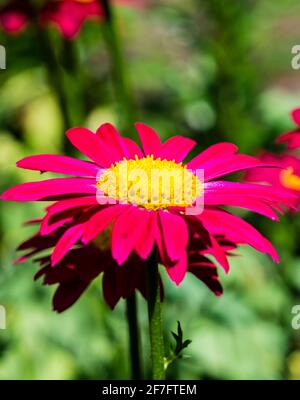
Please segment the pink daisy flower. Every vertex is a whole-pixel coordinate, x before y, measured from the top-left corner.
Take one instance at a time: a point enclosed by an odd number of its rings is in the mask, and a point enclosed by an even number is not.
[[[39,256],[33,260],[42,268],[35,274],[35,281],[43,276],[43,284],[48,285],[58,284],[58,287],[53,298],[53,307],[55,311],[60,312],[64,311],[76,302],[94,279],[103,274],[102,282],[104,299],[112,310],[121,298],[129,298],[137,289],[147,299],[147,294],[145,276],[146,263],[135,254],[131,255],[121,268],[111,256],[107,233],[88,245],[84,246],[78,241],[75,246],[58,264],[56,268],[52,267],[49,253],[70,226],[70,223],[43,237],[39,232],[18,246],[18,250],[26,253],[16,260],[15,264],[21,263],[34,256]],[[210,252],[206,242],[196,234],[191,237],[188,247],[188,271],[208,286],[215,295],[220,296],[223,290],[219,280],[216,265],[205,256]],[[215,237],[227,256],[231,255],[230,251],[236,249],[235,245],[221,237]],[[161,284],[162,298],[163,292],[162,280]],[[32,223],[40,223],[39,220]]]
[[[84,128],[73,128],[68,131],[67,135],[72,144],[92,161],[86,161],[58,155],[38,155],[25,158],[16,163],[18,167],[42,172],[49,171],[73,176],[20,184],[2,193],[2,199],[14,201],[30,201],[53,200],[54,204],[49,206],[41,224],[40,235],[47,235],[68,222],[73,223],[64,233],[57,243],[51,255],[51,265],[56,266],[78,241],[88,244],[98,237],[107,227],[112,226],[111,239],[111,251],[113,259],[120,265],[124,264],[132,253],[136,253],[143,261],[148,258],[154,247],[158,248],[159,258],[173,281],[178,285],[183,279],[188,269],[188,260],[187,249],[190,238],[196,232],[202,237],[206,236],[209,241],[210,252],[227,272],[229,268],[226,253],[215,238],[216,235],[225,235],[226,239],[237,244],[247,244],[260,251],[268,254],[278,263],[278,255],[271,243],[243,219],[224,210],[223,206],[241,207],[264,215],[274,220],[279,218],[274,210],[281,211],[281,205],[291,206],[293,195],[285,191],[271,186],[243,183],[221,180],[220,177],[237,171],[265,166],[262,162],[252,157],[237,153],[237,147],[230,143],[221,143],[211,146],[187,163],[182,162],[196,144],[192,139],[176,135],[163,143],[152,128],[137,122],[136,127],[142,143],[142,150],[133,140],[121,136],[111,124],[103,124],[96,133]],[[165,185],[160,179],[174,172],[186,178],[188,192],[182,201],[182,187]],[[123,177],[124,168],[130,172],[141,171],[146,178],[140,182],[141,186],[137,192],[133,190],[136,182]],[[193,215],[185,211],[205,200],[203,213]],[[118,183],[115,187],[115,196],[111,196],[111,176],[119,178]],[[155,176],[153,182],[148,179],[154,170],[163,173]],[[153,189],[158,183],[159,191],[153,199]],[[198,170],[204,171],[204,176],[199,178],[197,174]],[[109,200],[104,204],[99,204],[99,198]],[[124,189],[128,197],[124,203]],[[149,182],[153,184],[149,191]]]
[[[291,113],[291,117],[293,121],[297,126],[297,128],[295,128],[295,130],[287,132],[278,137],[277,142],[278,143],[283,143],[287,142],[288,149],[294,149],[300,147],[300,108],[296,108],[298,109],[294,109]]]
[[[31,5],[27,2],[20,0],[14,0],[6,3],[0,10],[0,26],[9,34],[17,34],[21,32],[26,26],[31,16]]]
[[[245,176],[245,181],[250,182],[258,182],[271,185],[276,188],[281,189],[294,194],[296,197],[292,202],[294,208],[300,205],[300,160],[297,156],[289,154],[285,154],[279,155],[265,152],[257,157],[264,163],[273,164],[279,168],[266,168],[252,169],[248,171]]]

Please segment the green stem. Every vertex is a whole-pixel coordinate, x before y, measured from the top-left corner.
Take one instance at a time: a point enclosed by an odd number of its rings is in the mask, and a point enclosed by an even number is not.
[[[140,350],[140,340],[138,327],[137,308],[137,301],[135,292],[132,296],[126,299],[127,313],[128,326],[129,340],[131,359],[131,371],[132,379],[137,380],[142,380],[142,372]]]
[[[80,126],[83,124],[85,115],[88,113],[88,105],[87,94],[85,86],[85,81],[83,72],[83,68],[81,68],[79,61],[78,48],[77,43],[73,40],[64,39],[62,43],[62,48],[61,63],[63,68],[65,83],[68,89],[68,95],[69,115],[73,126]]]
[[[68,100],[64,88],[64,82],[63,77],[62,70],[57,60],[57,58],[50,39],[46,30],[41,28],[39,23],[40,22],[36,21],[35,28],[36,28],[37,40],[40,45],[40,49],[45,65],[47,69],[49,83],[53,90],[57,98],[59,104],[63,119],[64,127],[64,132],[68,129],[72,127],[72,124],[69,112],[68,105]],[[63,151],[70,154],[73,152],[73,148],[67,139],[66,135],[63,135]]]
[[[121,117],[121,124],[124,129],[131,129],[132,124],[135,122],[135,115],[132,96],[129,87],[127,70],[121,48],[121,41],[115,21],[113,9],[111,4],[111,0],[99,0],[104,10],[106,23],[104,25],[104,31],[105,37],[110,54],[114,80],[116,97],[119,104],[119,114]]]
[[[156,249],[154,249],[148,260],[147,271],[148,297],[148,305],[149,329],[151,350],[152,366],[152,380],[165,380],[164,357],[164,345],[162,323],[161,301],[160,284]]]

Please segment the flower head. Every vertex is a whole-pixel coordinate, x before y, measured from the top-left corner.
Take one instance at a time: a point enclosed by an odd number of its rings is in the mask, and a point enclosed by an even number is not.
[[[51,255],[51,263],[54,267],[64,258],[78,241],[86,245],[96,239],[106,228],[111,227],[111,254],[118,265],[124,264],[132,254],[136,254],[143,260],[147,259],[155,246],[158,250],[159,258],[173,281],[178,284],[182,281],[188,269],[188,246],[194,233],[206,238],[210,252],[227,272],[229,267],[225,251],[216,239],[217,235],[225,235],[226,239],[236,244],[247,244],[262,252],[269,254],[277,262],[279,257],[272,244],[253,227],[242,219],[224,210],[223,206],[241,207],[264,215],[274,220],[279,219],[274,210],[281,210],[281,205],[291,206],[293,195],[279,188],[265,185],[232,182],[218,179],[224,175],[241,170],[267,166],[268,165],[252,157],[237,153],[237,147],[230,143],[221,143],[211,146],[187,163],[182,162],[195,145],[195,141],[181,136],[175,136],[162,143],[154,129],[137,122],[136,127],[142,143],[142,149],[131,139],[124,137],[110,124],[101,125],[96,133],[84,128],[73,128],[66,133],[72,144],[92,161],[86,161],[58,155],[38,155],[25,158],[16,163],[18,167],[33,170],[54,172],[74,176],[27,183],[15,186],[2,194],[2,199],[14,201],[53,201],[41,223],[40,234],[47,235],[69,222],[73,221],[57,242]],[[127,175],[119,169],[121,164],[127,167]],[[128,165],[140,167],[132,169]],[[134,174],[128,176],[128,170]]]

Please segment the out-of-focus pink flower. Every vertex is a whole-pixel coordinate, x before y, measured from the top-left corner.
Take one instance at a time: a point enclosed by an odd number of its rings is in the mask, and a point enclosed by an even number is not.
[[[0,10],[0,26],[9,34],[18,34],[30,23],[35,13],[42,26],[55,25],[59,30],[62,36],[67,39],[74,39],[78,34],[83,24],[88,20],[103,20],[105,17],[103,8],[99,0],[45,0],[39,9],[34,8],[32,3],[24,0],[9,0]],[[114,0],[118,4],[122,4],[135,7],[141,7],[145,6],[145,1],[139,2],[136,0]]]
[[[196,144],[194,140],[180,136],[175,136],[162,143],[156,132],[145,124],[137,123],[136,127],[142,143],[142,150],[133,140],[121,136],[111,124],[102,124],[96,133],[84,128],[72,128],[67,133],[68,138],[75,147],[92,161],[90,162],[59,155],[38,155],[25,158],[16,163],[18,167],[32,170],[54,172],[74,176],[70,178],[59,178],[27,183],[15,186],[2,194],[2,199],[14,201],[31,201],[52,200],[56,202],[49,207],[41,225],[41,234],[46,235],[68,222],[72,221],[72,225],[64,233],[56,245],[51,256],[52,266],[58,264],[78,241],[88,244],[100,235],[107,227],[112,226],[111,241],[112,256],[119,265],[123,265],[132,253],[137,253],[141,259],[146,260],[155,246],[158,248],[159,256],[171,279],[178,285],[183,279],[188,269],[187,248],[192,235],[196,232],[209,238],[211,252],[227,273],[229,266],[225,251],[215,239],[216,235],[225,235],[226,239],[238,244],[247,244],[259,251],[269,254],[274,261],[278,262],[278,255],[272,244],[255,229],[241,218],[224,210],[223,206],[241,207],[264,215],[274,220],[279,218],[274,210],[280,210],[282,205],[292,207],[293,195],[280,187],[220,180],[220,177],[237,171],[269,166],[255,158],[237,153],[237,147],[230,143],[221,143],[211,146],[184,165],[182,161]],[[182,198],[182,188],[175,187],[170,191],[170,187],[160,180],[160,174],[164,177],[168,177],[170,172],[184,176],[191,185],[187,198]],[[135,191],[134,181],[123,177],[124,168],[129,174],[138,170],[144,174],[139,191]],[[204,210],[193,215],[186,210],[204,200]],[[153,199],[153,189],[158,183],[160,190]],[[149,189],[153,171],[159,173],[151,184]],[[111,188],[110,182],[112,177],[119,181]],[[198,178],[198,171],[203,171],[205,176]],[[126,194],[126,202],[123,198],[124,189]]]
[[[277,142],[278,143],[285,143],[287,142],[288,149],[292,150],[297,148],[300,147],[300,108],[296,108],[298,109],[294,109],[291,113],[291,117],[293,121],[297,126],[293,131],[290,131],[285,133],[278,137]]]
[[[15,264],[21,263],[35,256],[34,261],[40,265],[40,269],[35,275],[35,280],[43,277],[44,285],[58,285],[53,298],[53,307],[55,311],[62,312],[74,304],[89,286],[91,282],[103,273],[102,285],[105,300],[112,310],[121,298],[128,298],[137,290],[147,299],[146,280],[146,273],[147,263],[136,254],[132,254],[122,266],[118,265],[111,255],[109,244],[105,238],[98,238],[97,241],[84,246],[78,241],[73,249],[59,262],[54,269],[51,265],[51,255],[42,255],[45,250],[52,250],[71,224],[61,227],[47,235],[41,235],[39,232],[24,242],[17,248],[25,254],[16,260]],[[216,265],[205,256],[210,254],[209,241],[195,234],[190,241],[188,247],[188,271],[204,283],[218,296],[222,294],[222,287],[219,281]],[[223,249],[227,256],[236,248],[235,244],[226,240],[221,236],[214,238]],[[163,287],[161,282],[162,297],[163,295]],[[37,224],[41,221],[33,221]]]
[[[265,152],[258,156],[261,161],[270,164],[274,164],[275,168],[265,168],[253,169],[246,172],[245,179],[248,182],[258,182],[272,185],[272,186],[286,191],[292,193],[296,196],[292,203],[295,207],[300,204],[300,161],[299,157],[287,153],[280,155]]]
[[[30,3],[23,0],[14,0],[9,2],[0,9],[0,26],[9,34],[17,34],[22,31],[26,26],[30,18],[31,14],[31,8]]]
[[[41,12],[41,23],[44,25],[51,23],[55,25],[60,31],[63,37],[69,39],[73,39],[79,32],[84,22],[87,20],[93,19],[100,20],[104,18],[104,13],[99,0],[57,0],[55,1],[48,1]]]

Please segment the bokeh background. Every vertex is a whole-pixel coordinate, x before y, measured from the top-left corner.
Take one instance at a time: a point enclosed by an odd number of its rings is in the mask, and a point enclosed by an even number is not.
[[[133,97],[136,104],[138,119],[151,125],[165,138],[173,134],[189,135],[197,140],[201,149],[220,140],[228,140],[237,144],[242,151],[254,155],[264,148],[277,152],[283,149],[273,144],[276,137],[293,126],[289,117],[290,109],[300,105],[300,72],[291,68],[291,47],[300,42],[300,5],[298,0],[279,2],[264,0],[223,1],[213,0],[149,0],[146,8],[120,7],[116,9]],[[165,278],[164,326],[167,344],[172,341],[170,330],[176,330],[176,322],[179,318],[186,337],[194,341],[185,353],[190,357],[173,364],[167,374],[171,379],[300,379],[300,332],[291,328],[292,306],[300,303],[300,216],[287,214],[279,224],[242,212],[241,213],[275,243],[282,259],[279,267],[266,257],[245,247],[238,250],[239,257],[232,259],[230,275],[225,276],[220,269],[225,292],[221,298],[215,298],[202,283],[188,276],[178,289]],[[1,226],[0,303],[7,309],[7,329],[0,332],[0,379],[117,379],[129,377],[125,307],[122,301],[112,313],[102,299],[100,278],[94,283],[88,291],[71,309],[60,315],[51,311],[52,287],[42,287],[40,282],[34,283],[35,266],[30,262],[13,267],[16,245],[30,234],[31,228],[21,226],[25,220],[41,215],[41,205],[0,202]],[[7,49],[7,69],[0,71],[0,191],[16,183],[38,178],[38,174],[17,170],[15,161],[27,155],[42,153],[61,153],[65,144],[63,133],[65,124],[53,86],[56,70],[46,69],[38,37],[30,29],[17,36],[9,37],[0,31],[0,43]],[[60,63],[60,71],[71,112],[72,125],[81,124],[93,129],[107,120],[119,126],[119,118],[111,76],[110,60],[100,23],[86,23],[79,37],[72,44],[62,40],[55,29],[49,29],[50,39]],[[144,333],[147,328],[146,303],[139,297],[140,313]],[[148,366],[148,341],[143,336],[143,357]]]

